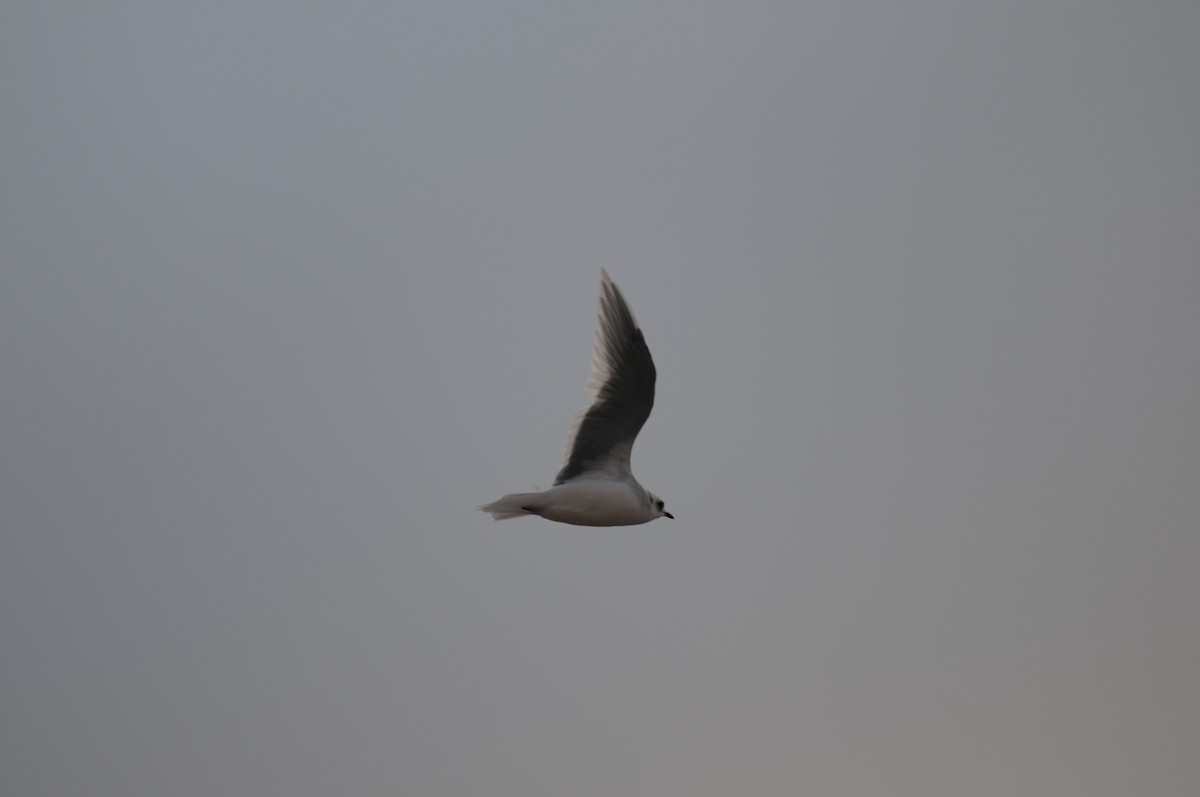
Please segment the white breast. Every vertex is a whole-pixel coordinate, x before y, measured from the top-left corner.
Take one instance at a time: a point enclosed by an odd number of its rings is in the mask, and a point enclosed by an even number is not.
[[[578,479],[550,488],[541,495],[545,500],[544,507],[537,513],[550,520],[580,525],[601,526],[633,525],[648,522],[654,518],[643,489],[635,483],[608,479]]]

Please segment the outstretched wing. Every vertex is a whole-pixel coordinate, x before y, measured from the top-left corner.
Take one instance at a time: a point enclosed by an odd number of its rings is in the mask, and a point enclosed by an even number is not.
[[[588,389],[594,399],[592,405],[577,417],[569,437],[563,466],[554,483],[559,484],[588,471],[606,470],[615,475],[628,475],[631,451],[635,438],[649,416],[654,402],[656,370],[642,333],[626,301],[603,268],[598,320]]]

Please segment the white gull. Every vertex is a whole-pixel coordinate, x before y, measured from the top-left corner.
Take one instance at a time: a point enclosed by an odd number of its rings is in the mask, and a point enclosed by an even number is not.
[[[623,295],[602,268],[597,329],[588,388],[594,402],[576,418],[569,435],[564,462],[552,487],[544,491],[509,494],[480,508],[497,520],[535,514],[549,520],[585,526],[613,526],[642,524],[660,517],[674,518],[664,507],[664,501],[638,483],[631,472],[630,457],[634,440],[652,411],[655,391],[656,370],[642,333]]]

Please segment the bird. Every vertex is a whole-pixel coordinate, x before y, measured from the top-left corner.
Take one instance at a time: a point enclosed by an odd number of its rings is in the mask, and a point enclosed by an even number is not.
[[[643,334],[623,295],[602,267],[597,326],[587,390],[594,401],[576,417],[569,433],[563,464],[550,488],[537,492],[511,493],[478,508],[499,520],[531,515],[566,524],[603,527],[644,524],[660,517],[674,519],[662,499],[642,486],[632,474],[630,459],[634,441],[653,408],[657,372]]]

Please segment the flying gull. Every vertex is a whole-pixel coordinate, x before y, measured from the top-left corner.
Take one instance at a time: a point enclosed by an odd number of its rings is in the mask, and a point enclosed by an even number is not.
[[[640,485],[631,472],[630,457],[635,438],[652,411],[657,373],[644,337],[625,299],[602,268],[598,320],[588,390],[594,399],[592,405],[577,416],[568,439],[564,463],[552,487],[544,491],[510,494],[479,508],[498,520],[534,514],[550,520],[584,526],[613,526],[642,524],[660,517],[674,518],[664,507],[664,501]]]

